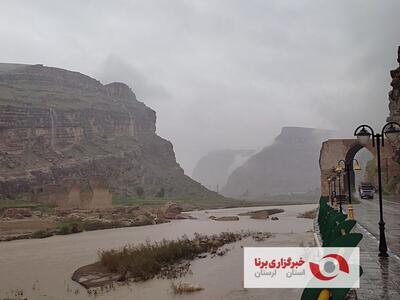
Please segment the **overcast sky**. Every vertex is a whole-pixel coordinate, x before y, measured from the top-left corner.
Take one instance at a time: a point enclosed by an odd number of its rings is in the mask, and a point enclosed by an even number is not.
[[[85,73],[106,83],[122,80],[131,86],[138,98],[157,111],[157,133],[173,142],[178,161],[189,175],[198,159],[209,151],[226,148],[237,149],[259,149],[271,143],[282,126],[304,126],[338,130],[343,135],[351,136],[355,126],[362,122],[370,123],[376,127],[381,126],[388,114],[389,70],[396,68],[397,47],[400,43],[400,1],[360,1],[244,0],[178,0],[104,1],[96,0],[40,1],[0,0],[0,62],[37,63],[64,68]]]

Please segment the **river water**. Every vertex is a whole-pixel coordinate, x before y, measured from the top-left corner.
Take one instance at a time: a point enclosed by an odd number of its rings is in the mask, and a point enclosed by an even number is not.
[[[296,218],[297,214],[315,208],[315,204],[281,206],[285,211],[277,215],[280,220],[255,220],[243,215],[239,221],[211,221],[208,216],[232,216],[244,212],[273,207],[238,208],[190,212],[198,220],[178,220],[163,224],[147,226],[94,231],[65,236],[56,236],[44,239],[11,241],[0,243],[0,299],[15,299],[16,290],[23,291],[23,297],[30,299],[167,299],[175,300],[224,299],[299,299],[302,290],[292,289],[255,289],[247,290],[243,289],[243,250],[241,246],[298,246],[302,244],[307,246],[313,243],[312,219]],[[219,233],[223,231],[239,231],[241,230],[267,231],[273,233],[272,237],[261,243],[248,239],[227,246],[230,250],[224,257],[197,259],[192,262],[189,273],[178,281],[200,284],[205,290],[191,294],[177,295],[173,294],[171,288],[171,280],[163,279],[155,279],[145,282],[116,287],[112,290],[95,295],[87,293],[85,289],[70,279],[72,273],[81,266],[95,262],[98,257],[98,249],[119,248],[129,243],[134,244],[148,240],[175,239],[185,234],[190,237],[196,232],[207,234]]]

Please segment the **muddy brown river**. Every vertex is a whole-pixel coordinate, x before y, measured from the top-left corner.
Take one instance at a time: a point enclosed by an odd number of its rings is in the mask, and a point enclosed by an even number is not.
[[[190,212],[198,220],[178,220],[163,224],[147,226],[94,231],[65,236],[55,236],[45,239],[12,241],[0,243],[0,299],[120,299],[178,299],[182,300],[217,299],[299,299],[302,290],[292,289],[243,289],[243,250],[241,246],[307,246],[313,244],[313,221],[309,219],[297,218],[297,214],[316,208],[315,204],[279,206],[286,211],[276,215],[280,220],[255,220],[243,215],[239,221],[211,221],[208,216],[232,216],[244,212],[274,207],[238,208]],[[182,281],[200,285],[205,289],[196,293],[177,295],[173,294],[171,287],[172,280],[164,279],[155,279],[144,282],[121,286],[115,285],[115,289],[90,294],[82,287],[70,279],[72,273],[79,267],[96,261],[98,249],[108,249],[121,247],[129,243],[134,244],[148,240],[175,239],[185,234],[190,237],[196,232],[210,234],[226,231],[239,231],[242,230],[270,231],[274,235],[264,242],[257,242],[249,239],[225,246],[231,250],[225,256],[212,258],[197,259],[192,261],[189,274],[175,281]]]

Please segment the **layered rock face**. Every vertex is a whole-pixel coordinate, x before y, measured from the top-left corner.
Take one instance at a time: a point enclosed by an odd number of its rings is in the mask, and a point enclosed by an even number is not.
[[[320,172],[318,163],[319,153],[321,146],[321,142],[329,137],[333,133],[330,131],[310,128],[290,127],[284,127],[274,143],[248,159],[244,165],[236,169],[229,177],[225,188],[223,194],[231,197],[257,199],[265,198],[269,195],[296,193],[303,193],[315,190],[319,187]]]
[[[237,150],[227,149],[223,150],[213,151],[202,157],[198,162],[195,167],[193,171],[193,178],[207,187],[213,190],[222,190],[226,183],[229,176],[235,169],[243,164],[254,152],[254,150]]]
[[[207,197],[216,195],[185,175],[176,161],[172,143],[156,135],[156,115],[154,111],[138,100],[130,88],[122,83],[113,83],[105,85],[94,79],[80,73],[37,65],[0,64],[0,198],[28,197],[33,200],[68,206],[78,206],[87,208],[109,206],[111,202],[111,194],[136,195],[154,196],[162,189],[165,196],[176,197]]]

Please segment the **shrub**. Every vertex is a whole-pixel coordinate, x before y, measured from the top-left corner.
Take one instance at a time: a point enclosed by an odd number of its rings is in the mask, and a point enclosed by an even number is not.
[[[157,193],[155,196],[161,198],[163,198],[165,194],[165,189],[162,187]]]
[[[139,186],[140,187],[136,187],[135,190],[137,194],[137,196],[141,198],[142,197],[144,196],[144,191],[143,187]]]
[[[73,222],[69,223],[65,223],[61,224],[58,230],[58,234],[61,235],[66,235],[74,233],[78,233],[83,231],[82,225],[77,222]]]
[[[192,259],[201,253],[210,252],[214,252],[220,247],[227,243],[231,243],[251,235],[251,233],[232,233],[227,232],[217,235],[207,236],[196,233],[194,239],[189,239],[185,236],[177,240],[164,240],[152,243],[148,242],[134,246],[135,245],[129,245],[117,250],[107,250],[99,252],[100,261],[103,266],[111,272],[116,272],[124,275],[124,279],[129,273],[129,277],[141,280],[147,280],[152,278],[158,274],[162,274],[163,270],[171,270],[171,266],[184,260]]]
[[[52,232],[48,230],[38,230],[40,231],[36,231],[32,234],[32,238],[36,238],[40,239],[45,238],[52,236],[53,236],[53,232]]]

